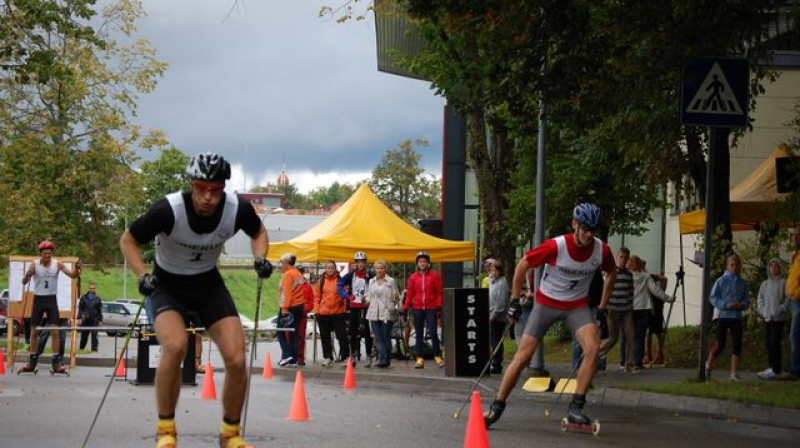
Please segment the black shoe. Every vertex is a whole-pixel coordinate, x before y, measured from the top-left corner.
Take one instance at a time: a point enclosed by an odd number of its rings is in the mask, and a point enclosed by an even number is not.
[[[491,404],[489,410],[484,415],[485,424],[487,428],[500,419],[504,410],[506,405],[505,401],[502,401],[496,398]]]
[[[583,408],[585,404],[585,397],[575,395],[569,405],[567,418],[570,423],[582,425],[587,425],[591,424],[591,419],[583,412]]]

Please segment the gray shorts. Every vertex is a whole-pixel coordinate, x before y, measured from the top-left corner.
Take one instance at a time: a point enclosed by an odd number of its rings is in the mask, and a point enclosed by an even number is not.
[[[564,318],[574,337],[575,332],[579,329],[588,324],[596,325],[589,308],[585,307],[577,309],[565,310],[553,308],[536,302],[524,330],[524,334],[541,339],[554,322]]]

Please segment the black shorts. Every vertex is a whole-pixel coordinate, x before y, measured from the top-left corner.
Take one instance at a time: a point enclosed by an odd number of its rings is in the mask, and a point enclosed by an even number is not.
[[[46,322],[49,324],[57,325],[60,319],[56,295],[34,295],[33,307],[31,317],[31,326],[36,327],[42,325],[44,321],[43,318],[45,313],[47,314],[47,318]]]
[[[183,284],[179,286],[163,282],[149,298],[154,317],[166,310],[176,310],[181,314],[187,327],[192,323],[197,324],[197,317],[207,329],[217,321],[230,316],[238,316],[238,312],[229,291],[220,277],[194,285]]]
[[[653,306],[651,318],[650,319],[649,330],[651,334],[664,334],[664,316],[663,314],[664,302],[658,299],[653,299],[652,302]]]

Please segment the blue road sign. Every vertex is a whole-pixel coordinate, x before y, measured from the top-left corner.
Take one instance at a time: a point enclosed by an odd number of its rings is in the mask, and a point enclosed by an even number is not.
[[[698,58],[691,61],[685,69],[682,83],[681,106],[681,122],[686,125],[691,125],[721,127],[742,127],[746,125],[748,117],[749,67],[747,60],[741,59],[709,58]]]

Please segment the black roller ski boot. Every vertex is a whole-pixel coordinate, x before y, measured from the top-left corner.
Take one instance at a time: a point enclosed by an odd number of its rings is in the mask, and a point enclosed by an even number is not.
[[[575,394],[569,405],[567,417],[562,419],[561,426],[562,431],[566,432],[569,429],[575,429],[586,432],[590,432],[597,436],[600,426],[598,421],[593,421],[584,413],[583,409],[585,405],[585,395]]]
[[[38,355],[34,354],[30,354],[29,362],[25,365],[18,369],[16,373],[18,374],[25,373],[33,373],[34,375],[38,373],[38,365],[37,367],[38,359]]]
[[[58,355],[54,355],[52,359],[51,369],[50,370],[51,376],[57,374],[63,374],[69,377],[69,371],[61,362],[62,358]]]
[[[491,404],[488,411],[484,415],[484,419],[486,427],[488,428],[494,423],[499,420],[506,406],[506,402],[498,399],[495,399]]]

